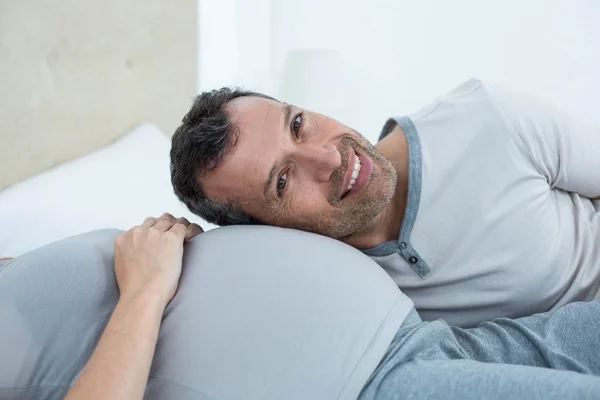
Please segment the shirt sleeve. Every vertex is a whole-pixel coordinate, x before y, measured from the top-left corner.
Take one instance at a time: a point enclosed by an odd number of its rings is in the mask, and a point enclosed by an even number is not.
[[[491,91],[492,98],[500,110],[509,121],[516,133],[523,142],[538,169],[548,182],[551,188],[556,188],[575,193],[590,198],[596,198],[600,196],[600,127],[596,124],[573,116],[553,105],[534,96],[505,89]]]

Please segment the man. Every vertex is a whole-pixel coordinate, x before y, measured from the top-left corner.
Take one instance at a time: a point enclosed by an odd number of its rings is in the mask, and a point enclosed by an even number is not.
[[[525,95],[487,86],[472,79],[410,117],[390,119],[385,125],[376,147],[354,130],[330,118],[252,92],[224,89],[199,95],[173,137],[171,156],[172,181],[176,194],[195,213],[216,225],[245,224],[266,224],[304,230],[330,236],[362,250],[380,264],[411,299],[424,320],[444,319],[454,325],[468,327],[496,317],[519,317],[553,309],[574,301],[599,299],[600,293],[600,128],[578,120],[542,102]]]

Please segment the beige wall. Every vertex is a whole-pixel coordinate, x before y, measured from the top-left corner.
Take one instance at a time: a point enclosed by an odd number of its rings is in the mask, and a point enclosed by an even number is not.
[[[197,52],[196,0],[114,0],[92,1],[70,0],[51,1],[33,0],[0,0],[0,190],[14,183],[62,162],[83,155],[114,140],[139,123],[153,122],[170,135],[183,116],[196,92]]]

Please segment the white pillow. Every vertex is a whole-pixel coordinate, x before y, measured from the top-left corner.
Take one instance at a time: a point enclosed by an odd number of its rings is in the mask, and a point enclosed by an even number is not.
[[[215,228],[190,212],[175,196],[170,182],[169,161],[170,139],[153,125],[143,124],[116,142],[95,152],[59,166],[12,186],[0,193],[0,257],[14,257],[45,244],[80,233],[102,228],[128,229],[142,222],[148,216],[160,216],[165,212],[184,217],[199,224],[206,230]]]

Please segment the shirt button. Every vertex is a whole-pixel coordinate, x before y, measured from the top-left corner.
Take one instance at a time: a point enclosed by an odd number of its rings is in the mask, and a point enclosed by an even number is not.
[[[412,264],[416,264],[419,261],[417,257],[412,256],[412,257],[409,258],[409,262]]]
[[[401,242],[400,244],[400,248],[402,249],[406,249],[408,246],[409,245],[405,242]]]

